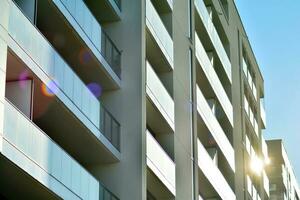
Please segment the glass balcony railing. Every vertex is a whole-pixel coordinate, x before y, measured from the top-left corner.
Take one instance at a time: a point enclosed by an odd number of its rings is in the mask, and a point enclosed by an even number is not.
[[[264,126],[266,126],[266,122],[267,124],[266,119],[266,114],[264,105],[263,100],[264,99],[261,99],[260,104],[260,113],[262,121]]]
[[[173,100],[164,86],[155,72],[148,61],[146,63],[147,78],[146,76],[147,83],[147,87],[146,88],[147,94],[151,99],[160,112],[164,117],[168,123],[173,129],[174,131],[174,102]]]
[[[246,97],[245,95],[244,97],[244,106],[245,112],[246,112],[252,126],[256,135],[259,136],[259,129],[257,121],[252,110]]]
[[[247,185],[247,190],[250,196],[252,196],[252,181],[249,175],[246,175]]]
[[[39,171],[35,168],[30,168],[30,172],[28,172],[38,180],[42,182],[45,186],[64,199],[68,198],[67,193],[63,191],[62,187],[65,187],[81,199],[99,199],[99,182],[91,175],[78,163],[71,157],[60,147],[54,142],[29,119],[8,101],[5,101],[4,120],[4,138],[12,144],[21,152],[27,156],[31,161],[38,165],[38,167],[44,170],[54,181],[50,185],[51,181],[44,181],[40,180]],[[57,186],[60,182],[61,187]],[[53,183],[57,181],[57,185]],[[21,164],[25,164],[25,162]]]
[[[164,150],[151,134],[147,129],[146,133],[147,143],[147,153],[146,151],[147,157],[147,165],[156,175],[174,196],[176,192],[175,185],[175,164],[173,161]]]
[[[206,100],[198,86],[197,87],[196,91],[197,99],[197,110],[206,125],[210,132],[213,136],[224,155],[229,164],[233,171],[235,171],[235,163],[234,152],[233,148],[225,134],[223,130],[212,111],[209,106]]]
[[[146,0],[146,24],[154,38],[160,47],[166,58],[170,64],[170,65],[173,69],[173,41],[158,14],[151,2],[151,0]]]
[[[253,184],[253,183],[249,175],[246,175],[247,183],[247,190],[249,194],[250,195],[252,200],[261,200],[261,199],[258,192],[257,191],[254,185]]]
[[[210,17],[206,7],[203,1],[204,0],[195,0],[195,6],[202,21],[207,31],[211,41],[213,44],[215,48],[217,54],[223,66],[229,80],[232,81],[231,68],[231,64],[229,59],[227,55],[223,45],[218,34],[214,25]]]
[[[248,82],[248,84],[250,88],[255,100],[257,100],[257,89],[254,82],[252,77],[248,68],[248,66],[244,58],[242,59],[243,71],[245,76]]]
[[[85,4],[83,0],[69,1],[71,0],[57,0],[53,1],[60,10],[61,8],[59,2],[60,1],[68,11],[78,24],[81,29],[96,48],[102,55],[113,70],[120,79],[121,77],[121,53],[109,37],[104,31],[101,26],[98,22]],[[122,2],[119,0],[114,0],[118,6],[117,2]],[[67,16],[67,20],[69,20],[68,18]]]
[[[263,136],[262,137],[261,141],[262,139],[262,149],[261,147],[263,155],[265,160],[269,158],[268,153],[268,147],[266,142]]]
[[[228,97],[214,69],[201,42],[196,32],[195,34],[195,40],[196,56],[203,70],[219,101],[226,115],[232,126],[233,126],[233,109]]]
[[[108,190],[102,185],[100,184],[99,192],[99,196],[98,200],[118,200],[120,199],[116,197],[113,193]]]
[[[257,194],[258,196],[257,191],[254,185],[252,185],[253,190],[252,188],[253,193],[252,194],[252,198],[255,200],[257,200]]]
[[[57,90],[57,97],[61,98],[61,101],[64,102],[64,97],[62,97],[62,93],[69,98],[74,105],[88,118],[93,125],[100,129],[109,141],[119,150],[120,125],[118,123],[105,109],[98,100],[76,74],[60,56],[38,30],[30,22],[13,3],[10,7],[9,33],[11,36],[31,58],[39,67],[40,69],[36,69],[31,66],[31,70],[39,75],[43,82],[47,83],[48,80],[53,81],[54,88],[49,88],[52,89]],[[22,30],[18,27],[22,24]],[[42,70],[43,73],[39,72]]]
[[[211,183],[215,190],[219,195],[221,199],[226,199],[235,200],[236,198],[235,194],[234,193],[226,180],[223,175],[218,168],[214,163],[205,148],[202,144],[198,138],[197,147],[198,145],[198,165],[200,169],[204,174],[210,183]]]
[[[264,189],[268,197],[269,195],[269,180],[267,176],[265,171],[263,171],[262,175],[263,173],[263,183]]]
[[[245,139],[245,146],[247,151],[249,155],[250,157],[251,155],[251,150],[252,146],[249,138],[246,134]]]

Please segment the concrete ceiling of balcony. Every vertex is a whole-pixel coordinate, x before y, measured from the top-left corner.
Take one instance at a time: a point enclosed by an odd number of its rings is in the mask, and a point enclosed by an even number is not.
[[[0,190],[0,194],[4,195],[4,199],[39,199],[56,200],[61,199],[51,191],[44,186],[16,165],[1,154],[0,155]],[[0,198],[3,199],[1,195]]]

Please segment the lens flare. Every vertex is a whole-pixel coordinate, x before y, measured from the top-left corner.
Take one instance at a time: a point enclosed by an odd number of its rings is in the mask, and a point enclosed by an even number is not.
[[[55,83],[54,81],[49,81],[51,82],[46,83],[48,84],[42,83],[41,88],[42,93],[46,96],[51,97],[55,95],[56,93],[57,95],[58,89],[58,88]]]
[[[271,159],[268,157],[266,157],[265,160],[265,165],[270,165],[271,163]]]
[[[93,95],[94,93],[94,96],[98,98],[99,97],[101,96],[102,92],[102,88],[99,84],[95,83],[89,83],[87,86],[89,90],[90,90]]]
[[[25,88],[26,84],[26,80],[30,79],[29,78],[29,75],[27,71],[23,71],[19,76],[18,78],[20,87],[23,89]]]
[[[253,156],[251,160],[251,164],[250,165],[252,172],[253,172],[257,175],[260,176],[263,170],[264,166],[263,161],[259,158],[257,156]]]

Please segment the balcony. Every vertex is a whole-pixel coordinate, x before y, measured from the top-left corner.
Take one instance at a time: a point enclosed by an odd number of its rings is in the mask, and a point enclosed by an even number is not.
[[[251,152],[252,146],[249,138],[246,134],[245,136],[245,143],[246,151],[247,151],[249,156],[251,156]]]
[[[199,169],[203,172],[204,175],[213,187],[221,199],[228,199],[232,200],[236,199],[235,195],[231,188],[227,182],[223,175],[218,168],[214,163],[210,156],[198,138],[197,147],[198,145],[198,165]]]
[[[248,83],[247,84],[248,87],[251,92],[252,96],[254,101],[257,101],[258,96],[257,95],[257,89],[254,82],[251,74],[249,70],[248,65],[244,57],[242,60],[243,71],[246,79]]]
[[[156,126],[155,132],[174,132],[174,102],[173,100],[155,72],[149,62],[146,62],[146,69],[147,73],[146,78],[146,92],[148,97],[148,101],[147,108],[147,115],[148,113],[147,119],[149,119],[150,123]],[[164,122],[164,124],[161,123]]]
[[[60,197],[64,199],[99,199],[99,182],[94,178],[81,166],[60,147],[53,141],[29,119],[8,101],[5,101],[4,118],[4,123],[3,146],[2,153],[24,171],[41,184]]]
[[[166,13],[174,11],[173,10],[173,0],[154,0],[152,1],[154,5],[158,5],[159,8],[158,8],[162,13]]]
[[[99,197],[96,199],[101,200],[119,200],[119,198],[107,189],[105,188],[107,187],[103,186],[100,182],[99,193]]]
[[[267,123],[266,118],[266,114],[264,105],[262,99],[260,102],[260,114],[262,122],[263,127],[265,128]]]
[[[225,157],[232,170],[235,171],[235,165],[234,150],[220,125],[212,111],[209,106],[206,100],[198,86],[196,91],[197,95],[197,110],[202,119],[218,145]]]
[[[31,77],[38,77],[43,84],[53,83],[54,90],[56,90],[57,104],[54,104],[49,111],[49,115],[55,115],[55,113],[61,113],[61,115],[54,117],[57,121],[62,115],[62,113],[67,113],[66,115],[70,116],[70,113],[60,107],[62,105],[73,113],[73,116],[82,123],[85,127],[72,130],[74,135],[64,135],[64,141],[68,138],[69,142],[75,142],[74,146],[86,145],[82,144],[85,140],[77,140],[76,137],[83,138],[87,141],[91,141],[89,147],[93,148],[94,155],[87,156],[76,150],[79,155],[84,161],[88,158],[94,158],[98,163],[99,159],[99,155],[95,149],[105,152],[109,161],[114,161],[118,160],[119,154],[119,135],[120,131],[118,122],[105,110],[99,101],[90,91],[77,75],[63,59],[59,55],[47,41],[14,4],[12,3],[10,7],[9,37],[9,48],[25,63],[22,63],[11,54],[9,58],[13,64],[17,66],[20,73],[28,67],[30,69],[28,72]],[[18,74],[12,71],[11,78],[18,81]],[[66,119],[70,119],[69,123],[73,125],[75,119],[65,116]],[[94,135],[86,135],[87,130]],[[59,129],[58,122],[55,127]],[[112,127],[117,131],[112,132]],[[18,28],[21,23],[22,29]],[[76,149],[73,146],[69,149]],[[47,117],[45,119],[49,120],[51,118]],[[97,142],[94,141],[96,136]],[[102,123],[104,119],[106,123]],[[48,122],[44,121],[46,125]]]
[[[247,181],[247,190],[251,198],[251,199],[256,200],[261,200],[261,196],[260,198],[259,194],[256,189],[255,186],[254,186],[252,181],[249,175],[246,175],[247,179],[246,177]]]
[[[262,146],[261,150],[262,148],[262,153],[263,155],[265,160],[269,159],[268,152],[268,147],[265,140],[263,136],[262,137],[261,141],[262,139]]]
[[[63,0],[55,0],[54,3],[65,16],[66,18],[72,26],[94,53],[101,62],[103,60],[98,52],[103,56],[105,60],[119,78],[121,78],[121,54],[120,52],[112,41],[102,28],[98,22],[85,4],[83,0],[74,1],[74,2]],[[105,62],[103,65],[105,68],[107,65]],[[109,69],[106,70],[109,71]]]
[[[223,45],[218,34],[214,25],[210,17],[206,7],[203,1],[204,0],[196,0],[195,3],[195,7],[198,14],[206,30],[220,60],[229,81],[232,82],[231,68],[231,64]]]
[[[195,39],[196,57],[205,74],[219,101],[228,119],[232,126],[233,126],[233,109],[230,101],[214,69],[201,42],[196,32],[195,34]]]
[[[146,20],[147,32],[146,43],[147,51],[146,49],[147,54],[147,58],[152,61],[154,67],[157,67],[157,71],[170,71],[174,69],[173,62],[173,43],[172,39],[154,7],[150,0],[146,0]]]
[[[268,197],[270,196],[269,189],[269,180],[267,176],[265,171],[263,171],[262,175],[263,173],[263,184],[264,190]]]
[[[252,127],[254,132],[259,139],[259,129],[257,121],[252,110],[252,108],[251,108],[247,99],[245,95],[244,98],[244,109],[247,115],[247,117]]]
[[[121,20],[122,10],[122,0],[84,0],[84,2],[88,5],[89,9],[93,12],[93,14],[97,19],[99,21],[104,23],[108,23],[117,21]],[[67,0],[62,0],[65,1]]]
[[[59,0],[53,1],[42,1],[37,4],[36,11],[36,17],[37,19],[36,26],[41,33],[42,33],[55,49],[81,78],[86,83],[94,82],[100,85],[105,90],[117,89],[120,88],[121,82],[121,53],[119,51],[88,9],[82,0],[72,2],[71,4],[67,4],[67,2]],[[51,20],[49,22],[49,16],[51,16]],[[27,15],[29,13],[23,12]]]
[[[160,181],[164,189],[165,188],[169,191],[163,191],[158,193],[166,193],[159,197],[161,197],[167,198],[171,196],[175,196],[176,192],[175,177],[175,164],[164,150],[151,134],[148,130],[146,131],[147,145],[146,143],[147,149],[147,165],[148,167],[155,175]],[[150,185],[152,184],[147,184]]]

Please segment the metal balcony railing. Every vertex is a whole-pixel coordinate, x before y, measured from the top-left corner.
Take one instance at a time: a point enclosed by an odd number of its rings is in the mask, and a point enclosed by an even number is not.
[[[105,59],[116,74],[120,79],[121,75],[121,53],[106,33],[90,11],[83,0],[74,1],[60,0],[71,15],[76,21],[89,39]],[[114,0],[118,6],[121,4],[121,0]]]
[[[102,133],[110,142],[116,149],[120,151],[120,125],[119,123],[107,109],[100,103],[100,130]]]
[[[99,200],[119,200],[119,198],[118,198],[104,186],[100,183],[99,192]]]
[[[114,0],[115,3],[121,12],[122,9],[121,8],[121,0]]]
[[[113,42],[105,32],[102,28],[101,47],[101,53],[104,57],[105,59],[120,79],[121,77],[121,53],[117,48]]]

